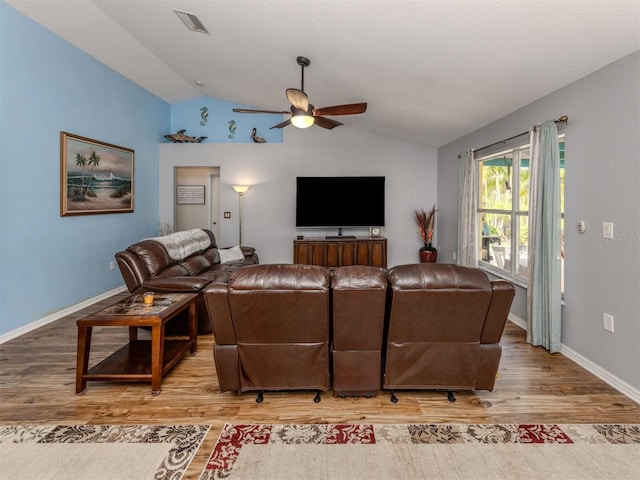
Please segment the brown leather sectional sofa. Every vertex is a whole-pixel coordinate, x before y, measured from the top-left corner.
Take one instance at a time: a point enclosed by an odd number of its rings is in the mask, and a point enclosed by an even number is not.
[[[181,292],[201,292],[210,282],[226,282],[234,271],[243,266],[258,264],[259,260],[254,248],[245,246],[233,249],[239,259],[221,263],[221,253],[226,255],[229,249],[219,249],[213,231],[202,229],[195,229],[140,241],[115,254],[119,268],[129,292],[133,294],[147,291],[176,293]],[[204,303],[200,297],[198,305],[198,334],[211,333],[211,323],[208,317]],[[172,333],[186,330],[186,322],[178,319]],[[241,255],[236,253],[241,250]]]
[[[281,264],[248,266],[233,272],[227,282],[212,282],[204,288],[204,296],[214,335],[214,356],[221,392],[259,391],[258,401],[262,401],[262,391],[299,389],[319,391],[327,391],[332,384],[337,396],[373,396],[382,388],[392,391],[392,400],[397,400],[393,391],[405,389],[468,390],[492,390],[502,351],[500,340],[515,291],[512,284],[499,280],[492,281],[481,270],[446,264],[419,264],[394,267],[385,272],[374,267],[362,266],[340,267],[331,272],[325,267]]]

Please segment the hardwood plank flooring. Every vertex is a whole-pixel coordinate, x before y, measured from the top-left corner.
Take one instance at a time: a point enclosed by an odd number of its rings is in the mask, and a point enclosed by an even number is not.
[[[141,423],[164,424],[211,424],[212,428],[184,479],[197,479],[220,432],[225,423],[601,423],[640,423],[640,406],[562,355],[553,355],[525,343],[525,331],[508,322],[503,339],[503,355],[494,392],[459,392],[455,403],[448,402],[446,392],[398,391],[399,403],[392,404],[386,391],[373,398],[336,398],[331,391],[323,394],[321,403],[313,403],[314,392],[288,392],[266,393],[264,403],[256,404],[254,394],[219,393],[212,352],[213,340],[211,335],[200,335],[197,355],[184,357],[164,378],[160,395],[152,397],[149,383],[88,382],[85,394],[75,395],[75,376],[77,335],[76,320],[125,297],[120,294],[0,345],[0,424],[46,423],[53,424],[132,424]],[[94,328],[90,366],[128,342],[127,328]]]

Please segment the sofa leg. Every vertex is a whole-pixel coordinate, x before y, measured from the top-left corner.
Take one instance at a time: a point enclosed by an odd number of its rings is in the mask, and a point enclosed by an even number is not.
[[[456,398],[453,391],[449,391],[447,392],[448,398],[448,400],[453,403],[454,402],[456,402]]]
[[[392,390],[390,397],[391,402],[395,404],[396,403],[398,403],[398,398]]]
[[[262,403],[264,399],[263,392],[264,391],[259,391],[256,398],[256,403]]]
[[[321,394],[319,390],[318,392],[317,390],[316,395],[313,400],[315,403],[319,403],[321,400]]]

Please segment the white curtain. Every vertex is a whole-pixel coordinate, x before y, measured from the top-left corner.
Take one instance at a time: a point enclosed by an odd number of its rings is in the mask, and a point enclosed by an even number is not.
[[[477,216],[478,182],[478,172],[475,163],[473,150],[469,150],[465,158],[461,160],[460,164],[459,207],[458,244],[458,264],[471,267],[478,267],[478,239]]]
[[[552,120],[535,126],[530,133],[529,228],[528,264],[529,272],[527,296],[527,311],[528,315],[527,342],[536,346],[541,346],[553,353],[560,351],[561,339],[561,319],[560,246],[561,242],[560,235],[560,158],[556,122]]]

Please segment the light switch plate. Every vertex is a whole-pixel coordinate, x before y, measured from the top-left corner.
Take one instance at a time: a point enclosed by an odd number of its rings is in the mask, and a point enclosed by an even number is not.
[[[603,222],[603,238],[606,239],[613,239],[613,223],[611,222]]]

